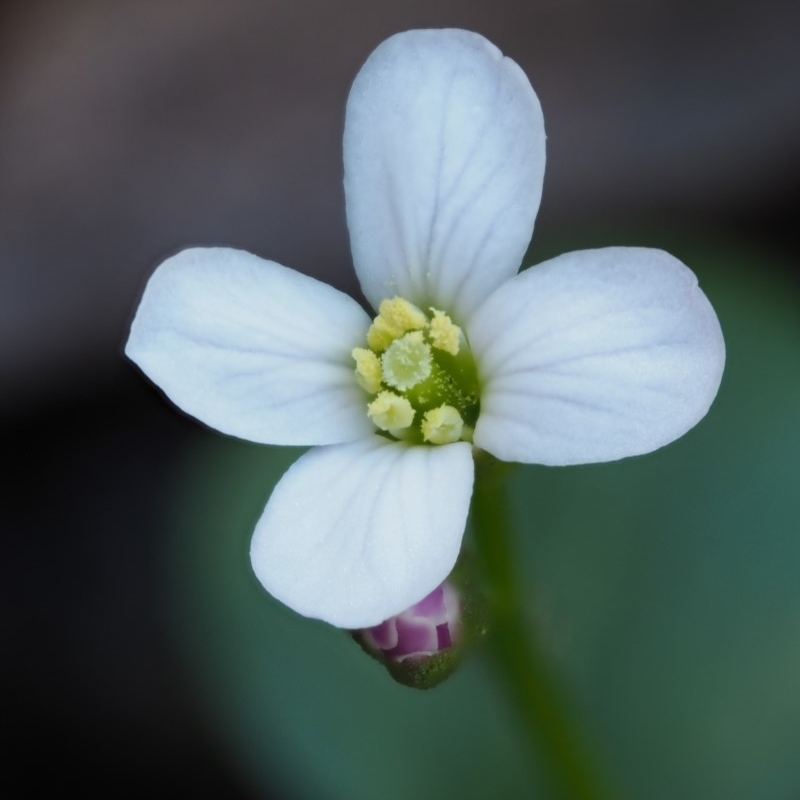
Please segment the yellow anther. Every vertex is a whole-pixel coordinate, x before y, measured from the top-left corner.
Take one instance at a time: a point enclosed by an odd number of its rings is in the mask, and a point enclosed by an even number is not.
[[[387,431],[408,428],[413,422],[415,412],[408,400],[388,391],[381,391],[367,407],[368,416],[379,429]]]
[[[433,318],[430,324],[430,336],[433,346],[453,355],[457,355],[459,350],[461,335],[461,329],[453,323],[449,316],[445,313],[431,307]]]
[[[379,309],[379,315],[385,318],[401,333],[424,328],[428,321],[423,311],[405,299],[398,297],[381,301]]]
[[[426,412],[421,424],[421,429],[424,440],[433,444],[446,444],[458,441],[461,437],[463,426],[462,417],[454,407],[446,404]]]
[[[378,315],[371,326],[367,334],[367,341],[370,348],[379,352],[385,350],[393,341],[409,331],[420,330],[426,326],[428,321],[424,313],[420,309],[401,297],[395,297],[381,301]]]
[[[351,354],[357,364],[355,369],[357,381],[361,387],[371,394],[377,393],[381,387],[382,376],[380,360],[376,354],[370,350],[363,348],[354,348]]]
[[[396,337],[394,330],[390,328],[384,318],[377,316],[367,332],[367,342],[370,348],[380,353],[387,348]]]
[[[389,385],[401,391],[405,391],[419,384],[430,376],[432,367],[431,363],[432,359],[430,346],[424,342],[422,331],[417,331],[408,332],[400,338],[395,340],[382,355],[381,360],[383,379]]]

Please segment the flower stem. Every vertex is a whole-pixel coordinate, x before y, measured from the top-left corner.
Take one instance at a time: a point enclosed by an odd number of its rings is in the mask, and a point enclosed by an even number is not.
[[[510,538],[510,518],[502,480],[510,467],[481,452],[476,460],[476,479],[472,509],[472,525],[480,564],[485,582],[489,615],[488,637],[514,703],[523,719],[533,747],[544,757],[555,789],[564,800],[610,800],[611,795],[604,789],[588,751],[573,725],[558,683],[544,655],[529,635],[522,615]]]

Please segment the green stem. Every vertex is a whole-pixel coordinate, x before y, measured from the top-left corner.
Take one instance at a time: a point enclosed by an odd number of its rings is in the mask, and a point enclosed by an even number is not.
[[[611,796],[603,788],[587,749],[574,728],[557,682],[544,655],[531,640],[521,612],[522,607],[517,589],[508,505],[502,481],[509,467],[482,452],[477,459],[475,488],[473,496],[472,521],[478,555],[486,585],[489,610],[489,639],[515,704],[523,719],[534,747],[538,748],[549,768],[554,786],[565,800],[609,800]]]

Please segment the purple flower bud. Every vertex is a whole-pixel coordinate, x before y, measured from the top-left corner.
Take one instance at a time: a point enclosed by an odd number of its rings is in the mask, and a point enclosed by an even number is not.
[[[459,594],[451,584],[445,582],[420,601],[400,614],[389,619],[377,626],[360,631],[361,643],[368,649],[388,660],[402,662],[408,659],[425,658],[452,647],[457,643],[460,633],[461,604]]]
[[[368,653],[383,663],[394,679],[403,684],[417,688],[429,688],[436,685],[452,674],[459,663],[464,645],[475,625],[476,614],[470,611],[476,604],[468,600],[469,589],[457,588],[449,578],[424,598],[403,612],[376,626],[354,632],[353,636]]]

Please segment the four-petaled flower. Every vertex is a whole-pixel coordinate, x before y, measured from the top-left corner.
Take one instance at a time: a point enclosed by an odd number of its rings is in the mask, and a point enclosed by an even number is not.
[[[613,248],[569,253],[517,274],[539,205],[545,160],[545,134],[539,102],[521,69],[478,34],[455,30],[398,33],[378,47],[356,77],[347,105],[344,144],[346,210],[356,272],[366,297],[379,313],[373,322],[355,300],[321,282],[245,252],[228,249],[191,249],[159,266],[146,287],[125,352],[183,410],[224,433],[271,445],[313,445],[277,484],[254,533],[251,555],[255,572],[268,591],[296,611],[347,628],[371,627],[413,605],[444,581],[458,557],[473,486],[473,447],[506,461],[555,465],[608,461],[653,451],[682,435],[705,415],[717,391],[724,364],[724,343],[716,316],[691,271],[665,252],[639,248]]]

